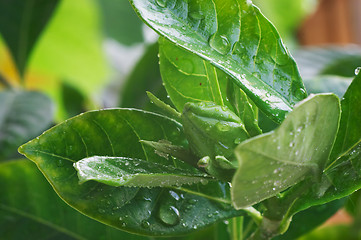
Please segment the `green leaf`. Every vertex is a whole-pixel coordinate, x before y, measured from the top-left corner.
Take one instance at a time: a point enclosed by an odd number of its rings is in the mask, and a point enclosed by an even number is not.
[[[337,212],[341,208],[342,208],[345,202],[345,199],[339,199],[341,200],[336,200],[319,206],[315,206],[308,209],[299,213],[292,217],[292,220],[289,228],[286,233],[275,238],[274,240],[283,240],[296,239],[316,228],[325,222]]]
[[[274,196],[278,193],[299,182],[311,174],[318,177],[323,169],[324,165],[328,159],[338,128],[340,110],[339,99],[334,94],[321,94],[317,95],[313,95],[298,104],[281,125],[274,131],[251,139],[238,146],[236,150],[236,154],[240,166],[235,175],[232,182],[232,198],[234,206],[238,208],[243,208],[259,202],[270,197]]]
[[[351,56],[344,56],[343,58],[337,59],[329,64],[324,67],[326,68],[322,69],[321,74],[326,75],[336,75],[346,77],[354,77],[355,69],[360,66],[361,59],[361,55]]]
[[[16,151],[19,146],[39,134],[49,126],[53,119],[54,106],[49,98],[41,93],[35,92],[26,92],[4,91],[0,93],[0,161],[9,157],[17,153]]]
[[[251,130],[253,134],[259,133],[259,129],[257,123],[255,114],[256,110],[256,106],[251,106],[249,100],[242,90],[231,81],[226,74],[198,56],[187,51],[173,44],[164,38],[160,38],[159,41],[160,46],[159,50],[160,62],[160,66],[163,82],[170,98],[177,109],[182,112],[185,104],[188,102],[213,102],[221,106],[226,106],[235,111],[244,121],[246,128]]]
[[[226,73],[233,78],[234,82],[252,99],[258,107],[277,122],[281,122],[284,118],[286,113],[290,111],[293,105],[307,96],[295,63],[284,46],[276,30],[273,26],[250,1],[244,0],[231,1],[209,0],[200,2],[195,0],[186,1],[142,0],[130,0],[132,4],[142,19],[157,32],[174,43],[201,57]]]
[[[231,105],[227,99],[227,75],[206,61],[196,55],[189,52],[175,45],[164,38],[159,38],[159,54],[160,68],[163,82],[170,98],[178,111],[182,112],[185,104],[188,102],[192,102],[196,103],[201,102],[213,102],[221,106],[227,106],[231,109]]]
[[[188,168],[183,169],[175,167],[173,162],[169,161],[166,165],[139,159],[132,159],[120,157],[107,157],[93,156],[95,157],[86,158],[75,163],[74,166],[78,172],[78,175],[80,184],[90,180],[94,180],[105,184],[117,187],[119,186],[138,187],[168,187],[199,183],[207,181],[207,176],[207,175],[195,168],[192,169]],[[208,177],[209,181],[213,178]]]
[[[124,88],[120,95],[120,101],[119,106],[126,108],[126,107],[139,108],[143,108],[149,101],[145,91],[157,92],[162,85],[160,73],[159,68],[159,62],[157,54],[159,50],[158,43],[156,43],[147,47],[146,51],[126,80]]]
[[[27,62],[33,48],[40,35],[53,13],[59,1],[57,0],[14,0],[10,1],[6,0],[0,0],[0,32],[3,38],[6,42],[12,54],[21,75],[24,75]]]
[[[340,98],[342,98],[353,79],[336,76],[318,76],[310,79],[305,79],[304,81],[306,88],[309,93],[329,93],[331,92],[335,94]]]
[[[240,118],[245,125],[246,129],[250,135],[250,136],[254,136],[258,135],[262,133],[262,131],[258,125],[258,109],[255,105],[240,88],[236,86],[230,81],[228,81],[227,92],[227,96],[234,110]]]
[[[134,159],[141,159],[162,164],[168,164],[170,160],[179,168],[193,168],[174,158],[166,158],[157,154],[152,147],[140,142],[141,139],[154,141],[166,140],[175,145],[188,147],[180,124],[170,119],[159,115],[132,109],[111,109],[89,112],[68,120],[49,130],[39,137],[22,146],[19,151],[35,162],[63,200],[82,213],[108,225],[130,232],[147,235],[175,235],[184,234],[208,226],[214,222],[242,214],[231,207],[229,197],[225,194],[230,191],[228,186],[218,182],[211,182],[206,185],[200,184],[179,188],[146,188],[114,187],[92,181],[86,182],[80,185],[73,163],[88,157],[95,156],[124,157]]]
[[[147,238],[129,234],[118,230],[95,221],[81,214],[77,211],[71,208],[59,198],[34,164],[27,160],[17,160],[0,164],[0,239],[12,239],[16,240],[31,239],[44,239],[80,239],[94,240],[103,239],[118,239],[143,240]]]
[[[111,0],[107,0],[105,1],[101,0],[97,0],[101,12],[103,27],[106,36],[112,38],[116,40],[122,44],[131,45],[137,43],[143,42],[143,37],[142,30],[143,24],[136,15],[130,5],[127,1]]]
[[[69,118],[77,115],[85,111],[85,99],[81,92],[77,89],[75,88],[71,85],[66,82],[62,82],[61,89],[62,101],[64,105],[65,110]]]
[[[307,190],[303,192],[303,195],[298,198],[294,203],[289,211],[290,215],[308,208],[312,206],[324,204],[328,202],[348,196],[357,190],[361,188],[361,144],[359,144],[346,154],[341,157],[338,161],[325,169],[320,182],[309,187],[310,183],[308,182],[300,183],[305,185]],[[292,195],[292,191],[284,193],[286,194],[282,198],[287,199],[289,195]]]
[[[333,160],[337,158],[341,155],[349,151],[361,141],[361,103],[361,74],[359,74],[353,81],[346,92],[341,102],[341,107],[342,111],[340,123],[340,127],[333,150],[332,149],[331,159],[329,160]]]

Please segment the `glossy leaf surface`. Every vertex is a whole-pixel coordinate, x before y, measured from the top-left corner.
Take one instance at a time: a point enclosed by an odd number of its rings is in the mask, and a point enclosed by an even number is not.
[[[187,168],[186,164],[176,159],[157,155],[152,147],[138,141],[143,140],[167,140],[173,144],[186,147],[185,137],[182,132],[180,124],[162,116],[142,111],[129,109],[113,109],[85,113],[69,120],[49,130],[39,137],[24,145],[20,148],[20,152],[36,163],[40,169],[53,186],[55,190],[67,203],[81,212],[97,220],[107,224],[130,232],[151,235],[175,235],[189,232],[195,229],[207,226],[218,220],[238,215],[241,213],[232,209],[227,194],[229,187],[217,182],[186,187],[169,189],[165,188],[144,188],[114,187],[92,181],[80,185],[73,163],[85,158],[93,156],[109,156],[142,159],[152,162],[167,164],[171,161],[177,166]],[[228,208],[224,208],[225,203]]]
[[[10,1],[6,0],[0,0],[0,32],[11,51],[17,66],[20,73],[24,74],[27,61],[32,50],[41,33],[51,17],[59,1],[57,0],[14,0]]]
[[[341,102],[342,114],[341,113],[340,127],[332,153],[331,160],[335,159],[339,156],[347,152],[361,141],[361,78],[361,74],[359,74],[353,81],[346,92]]]
[[[70,207],[60,199],[43,176],[33,163],[28,160],[18,160],[0,164],[0,239],[7,239],[21,240],[26,239],[60,239],[82,239],[92,240],[105,239],[118,239],[141,240],[148,238],[141,237],[123,232],[95,221],[81,214]]]
[[[73,165],[77,169],[79,178],[81,183],[91,180],[94,180],[112,186],[145,187],[168,187],[186,185],[204,182],[207,180],[207,175],[195,168],[186,168],[184,169],[175,167],[173,162],[169,161],[167,165],[163,164],[160,164],[139,159],[133,159],[118,157],[106,157],[94,156],[77,162]]]
[[[361,188],[361,144],[359,144],[346,154],[341,157],[338,161],[325,169],[321,180],[316,184],[312,184],[312,188],[308,182],[304,183],[307,189],[295,202],[292,206],[290,213],[295,213],[316,205],[320,205],[338,199],[348,196],[357,190]],[[287,199],[289,195],[292,195],[292,191],[285,194],[284,198]]]
[[[188,1],[140,0],[130,0],[132,4],[142,19],[157,32],[171,41],[200,56],[225,72],[233,78],[235,83],[244,90],[249,97],[256,103],[259,108],[273,118],[276,122],[281,122],[295,103],[305,98],[306,94],[295,63],[284,46],[276,30],[273,26],[250,1],[242,0],[231,0],[219,1],[209,0],[200,2],[195,0]]]
[[[0,93],[0,161],[15,154],[18,147],[22,144],[39,134],[51,124],[53,117],[54,108],[50,99],[41,93],[35,92],[22,92],[4,91]]]
[[[278,193],[299,182],[307,176],[313,176],[318,178],[329,156],[338,128],[340,111],[339,100],[334,94],[321,94],[311,96],[298,104],[281,125],[275,131],[251,139],[238,146],[236,150],[236,156],[239,162],[239,168],[234,177],[232,183],[232,198],[234,205],[238,208],[246,207],[257,203]]]

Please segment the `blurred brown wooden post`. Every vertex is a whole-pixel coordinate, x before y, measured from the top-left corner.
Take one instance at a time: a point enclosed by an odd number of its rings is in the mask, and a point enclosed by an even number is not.
[[[300,28],[298,34],[298,39],[302,45],[312,45],[335,44],[343,44],[356,43],[361,44],[361,0],[320,0],[320,3],[316,12],[307,19]]]

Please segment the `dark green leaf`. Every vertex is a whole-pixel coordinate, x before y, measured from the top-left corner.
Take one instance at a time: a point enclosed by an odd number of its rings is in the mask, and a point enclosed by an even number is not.
[[[289,228],[286,233],[275,238],[274,240],[283,240],[296,239],[316,228],[326,221],[338,211],[342,207],[345,202],[345,198],[340,200],[336,200],[319,206],[315,206],[308,209],[299,213],[292,217],[292,221]]]
[[[61,87],[62,99],[66,113],[68,118],[75,116],[85,111],[85,99],[81,92],[77,89],[69,84],[63,81]]]
[[[136,15],[134,11],[128,1],[120,0],[98,0],[99,7],[100,7],[104,31],[106,36],[112,38],[116,40],[122,44],[130,45],[144,41],[142,31],[143,24]]]
[[[111,186],[146,187],[169,187],[193,184],[207,181],[207,179],[211,180],[211,177],[196,169],[185,168],[185,169],[175,167],[173,161],[169,161],[167,165],[138,159],[131,159],[120,157],[103,157],[95,156],[78,161],[74,165],[78,172],[78,176],[81,184],[90,180],[94,180]]]
[[[348,196],[357,190],[361,188],[361,143],[349,152],[340,158],[337,162],[325,169],[320,182],[309,187],[310,183],[308,182],[303,183],[306,187],[307,191],[304,191],[302,196],[297,199],[292,206],[289,212],[292,214],[308,208],[308,207],[327,203],[328,202]],[[284,197],[286,200],[289,195],[292,195],[292,191],[285,193]]]
[[[0,0],[0,32],[3,38],[6,42],[12,54],[19,71],[22,76],[24,74],[27,62],[30,54],[37,40],[53,13],[59,1],[60,0]]]
[[[232,184],[232,198],[234,206],[238,208],[249,206],[275,195],[293,185],[299,182],[309,174],[319,176],[327,160],[334,142],[338,127],[340,110],[339,99],[334,94],[321,94],[319,95],[313,95],[298,104],[281,125],[274,131],[251,139],[238,146],[236,150],[236,154],[240,166],[233,179]]]
[[[59,198],[34,164],[27,160],[18,160],[0,164],[0,239],[10,239],[15,240],[31,239],[38,240],[57,239],[61,240],[66,239],[81,239],[94,240],[105,239],[118,239],[143,240],[148,238],[132,235],[115,229],[95,221],[81,214],[67,205]]]
[[[218,0],[214,1],[210,0],[200,2],[195,0],[186,1],[142,0],[131,0],[131,2],[142,19],[157,32],[171,41],[200,56],[225,72],[233,78],[235,83],[255,102],[258,107],[277,122],[281,122],[284,118],[286,113],[290,111],[293,105],[307,96],[295,63],[284,46],[275,28],[259,11],[250,1],[244,0],[233,1],[229,0],[222,1]]]
[[[93,156],[101,156],[135,158],[163,164],[173,161],[176,167],[188,168],[186,164],[174,158],[167,159],[157,154],[152,147],[140,142],[141,139],[157,141],[166,140],[175,145],[187,147],[181,125],[173,120],[154,114],[142,111],[129,109],[114,109],[89,112],[71,119],[49,130],[39,137],[21,147],[20,151],[37,164],[40,169],[53,186],[56,192],[71,206],[83,213],[97,220],[112,226],[132,232],[149,235],[180,235],[207,226],[219,220],[239,215],[240,211],[235,211],[230,205],[230,200],[226,194],[229,190],[229,186],[217,182],[173,189],[161,188],[144,188],[114,187],[92,181],[86,182],[80,185],[73,163],[85,158]]]
[[[54,108],[50,99],[46,96],[37,92],[22,92],[4,91],[0,93],[0,160],[15,154],[18,147],[25,142],[39,134],[51,124],[53,117]]]
[[[332,151],[331,158],[330,160],[333,160],[337,158],[341,155],[347,152],[361,141],[361,92],[361,74],[359,74],[353,81],[346,92],[341,102],[342,111],[339,130],[334,147]]]

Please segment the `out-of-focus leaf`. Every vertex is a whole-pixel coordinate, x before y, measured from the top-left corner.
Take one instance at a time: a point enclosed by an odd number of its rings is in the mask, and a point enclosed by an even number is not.
[[[17,153],[17,148],[22,144],[39,134],[49,126],[53,119],[53,112],[54,108],[50,99],[42,93],[34,92],[1,91],[0,94],[0,161],[9,157]]]
[[[274,240],[283,240],[296,239],[316,228],[326,221],[338,211],[345,203],[345,198],[340,200],[336,200],[319,206],[315,206],[308,209],[299,213],[292,217],[292,220],[289,228],[285,234],[279,236],[274,238]]]
[[[82,93],[87,98],[93,97],[95,91],[102,87],[107,79],[108,69],[107,63],[104,54],[101,30],[100,31],[99,9],[95,1],[81,0],[62,0],[60,3],[54,16],[39,42],[37,47],[29,63],[29,68],[31,72],[46,76],[46,80],[40,81],[36,78],[26,80],[28,85],[33,89],[35,88],[45,92],[61,103],[61,92],[57,89],[61,88],[61,82],[65,81]]]
[[[335,60],[337,61],[332,62],[324,68],[321,72],[321,74],[326,75],[334,75],[346,77],[354,77],[356,68],[361,66],[361,54],[357,56],[351,56],[339,59]]]
[[[160,73],[159,69],[158,48],[158,43],[155,43],[147,47],[146,51],[143,56],[137,64],[134,69],[126,80],[125,86],[122,91],[120,97],[120,101],[119,106],[123,107],[127,107],[142,108],[148,104],[149,100],[146,94],[146,91],[157,93],[162,86]]]
[[[112,38],[118,41],[119,43],[129,45],[135,44],[143,41],[142,28],[143,24],[137,16],[128,1],[122,0],[96,0],[100,7],[102,20],[103,24],[104,34],[108,37]]]
[[[280,122],[284,119],[286,113],[290,111],[293,105],[307,96],[296,65],[294,61],[284,46],[276,30],[273,26],[250,1],[245,0],[231,1],[204,1],[200,3],[195,0],[185,2],[181,1],[132,0],[131,2],[142,19],[157,32],[171,41],[196,54],[228,74],[233,80],[251,99],[259,108],[275,121]],[[238,16],[231,18],[228,16]]]
[[[68,120],[61,124],[49,130],[39,137],[22,146],[19,151],[35,162],[57,192],[67,203],[86,215],[106,224],[135,233],[150,235],[175,235],[184,234],[210,225],[220,220],[240,215],[242,213],[231,207],[229,196],[229,186],[219,182],[210,182],[206,185],[200,184],[175,188],[144,188],[114,187],[92,181],[86,182],[80,185],[73,163],[85,158],[93,156],[107,156],[143,159],[148,161],[166,164],[170,162],[179,167],[187,168],[186,164],[174,158],[165,156],[154,151],[152,147],[140,142],[140,140],[149,140],[153,141],[166,140],[175,145],[186,147],[186,141],[180,124],[168,118],[147,112],[129,109],[113,109],[89,112]]]
[[[271,21],[276,27],[282,37],[287,41],[293,40],[297,28],[302,21],[307,15],[313,11],[317,1],[315,0],[291,0],[293,1],[285,0],[266,0],[268,1],[260,0],[252,0],[263,12],[265,16],[271,20]]]
[[[336,76],[320,76],[310,79],[305,79],[304,81],[306,88],[309,93],[327,93],[331,92],[335,94],[340,98],[344,95],[347,89],[352,81],[352,80],[353,79]]]
[[[33,48],[41,33],[51,17],[59,1],[60,0],[0,0],[0,32],[3,38],[6,42],[12,53],[12,55],[17,65],[19,71],[21,75],[24,75],[25,70],[29,56]]]
[[[73,239],[102,240],[113,239],[143,240],[148,238],[138,236],[123,232],[95,221],[81,214],[67,205],[59,198],[34,164],[27,160],[17,160],[0,164],[0,239],[10,239],[14,240],[33,239],[50,239],[54,240]]]
[[[63,82],[61,86],[62,98],[65,110],[69,118],[79,114],[85,111],[85,101],[84,97],[80,91],[69,84],[65,82]]]
[[[357,240],[361,238],[360,234],[358,234],[358,235],[353,232],[351,227],[346,225],[335,225],[333,226],[328,226],[324,228],[317,229],[314,231],[310,233],[299,238],[298,240],[338,240],[342,239],[353,240]]]
[[[239,167],[232,181],[232,200],[235,207],[240,208],[249,206],[271,197],[306,178],[313,175],[316,180],[321,173],[328,158],[338,129],[340,111],[339,100],[334,94],[320,94],[318,95],[313,95],[298,104],[281,125],[274,131],[251,139],[238,146],[235,153],[239,163]]]

